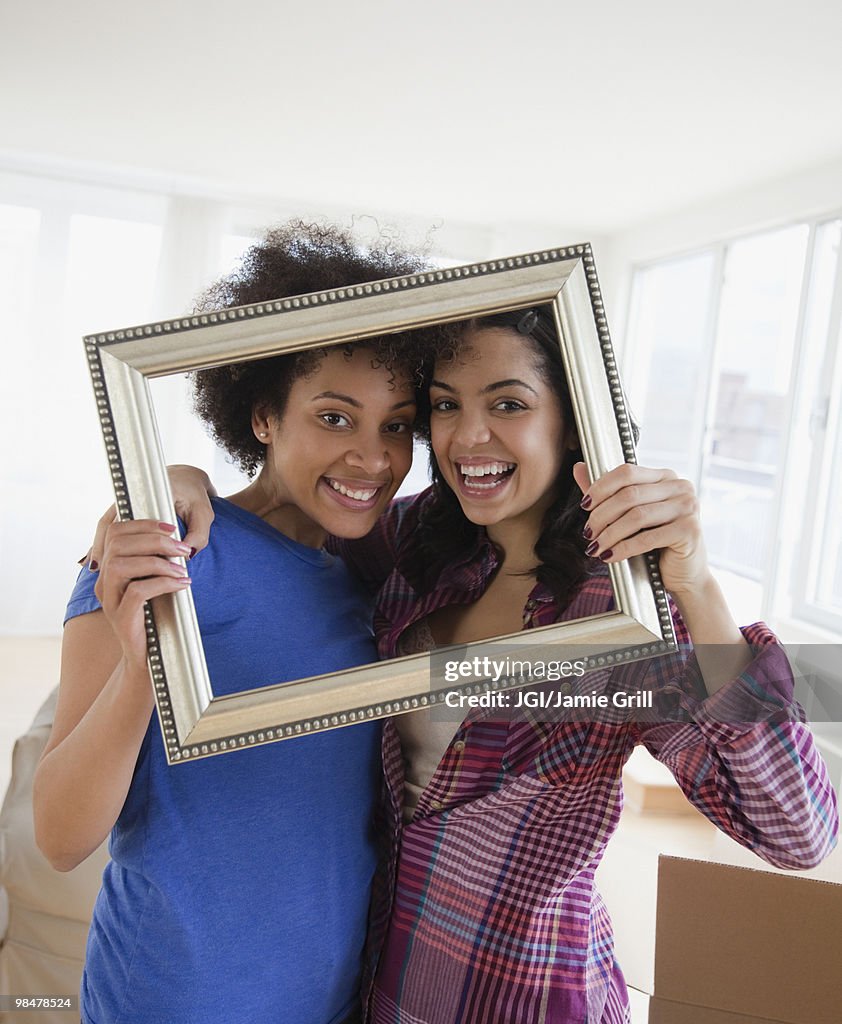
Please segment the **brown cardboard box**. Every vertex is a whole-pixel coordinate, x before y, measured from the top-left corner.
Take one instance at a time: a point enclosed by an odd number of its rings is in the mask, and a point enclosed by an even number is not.
[[[649,1024],[840,1024],[842,1020],[842,884],[709,862],[661,856],[659,863],[654,995],[650,1002]]]

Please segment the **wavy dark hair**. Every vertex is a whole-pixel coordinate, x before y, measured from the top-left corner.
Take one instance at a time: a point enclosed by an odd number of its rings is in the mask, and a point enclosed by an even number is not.
[[[428,267],[422,256],[394,249],[392,245],[362,249],[350,234],[338,227],[295,220],[270,230],[245,253],[236,269],[213,284],[197,301],[197,312],[203,313],[418,272]],[[320,348],[193,372],[192,376],[194,410],[205,423],[214,438],[249,476],[253,476],[265,460],[265,447],[255,438],[251,424],[252,409],[262,407],[277,417],[282,417],[293,382],[315,372],[328,349]],[[433,328],[350,342],[342,346],[346,356],[359,347],[371,351],[372,367],[385,367],[394,377],[421,385],[421,370],[429,345],[440,341],[440,330]]]
[[[447,566],[461,561],[474,550],[485,534],[485,529],[470,522],[463,513],[456,495],[444,480],[429,440],[429,399],[421,405],[419,431],[428,441],[433,488],[420,513],[418,529],[407,548],[402,567],[408,580],[419,593],[427,593],[434,588],[442,572]],[[584,578],[597,562],[585,554],[586,542],[582,533],[587,516],[579,505],[582,495],[572,476],[572,466],[583,459],[581,449],[566,450],[556,481],[556,497],[545,515],[535,547],[536,563],[533,576],[548,588],[560,604],[566,604]],[[472,328],[504,327],[520,333],[532,353],[536,370],[559,398],[565,423],[575,424],[574,413],[559,344],[549,307],[538,307],[531,310],[518,310],[475,319],[452,326],[447,337],[439,339],[425,368],[425,376],[431,380],[433,361],[457,359],[465,348],[465,332]]]

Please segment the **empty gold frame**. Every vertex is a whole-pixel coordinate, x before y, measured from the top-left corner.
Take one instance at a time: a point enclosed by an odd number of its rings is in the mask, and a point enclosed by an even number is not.
[[[150,378],[273,355],[540,304],[552,306],[571,392],[582,450],[593,479],[623,462],[635,461],[633,436],[614,359],[591,248],[582,244],[161,322],[85,338],[85,342],[120,517],[174,521],[172,499],[148,383]],[[446,692],[476,694],[493,684],[476,676],[443,688],[431,680],[429,655],[411,656],[215,698],[212,693],[191,593],[185,591],[155,599],[147,614],[149,661],[168,760],[175,763],[441,703]],[[668,604],[657,573],[657,558],[650,554],[609,566],[616,607],[612,612],[506,637],[510,651],[538,643],[600,646],[587,665],[596,668],[660,654],[676,648]],[[482,643],[460,648],[469,659],[482,652]],[[523,684],[514,678],[493,686]]]

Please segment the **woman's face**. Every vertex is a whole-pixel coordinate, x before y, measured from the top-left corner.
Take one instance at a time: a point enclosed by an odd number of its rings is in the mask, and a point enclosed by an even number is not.
[[[539,357],[532,343],[517,332],[506,327],[480,327],[467,330],[457,358],[437,362],[430,390],[432,446],[444,479],[454,491],[467,518],[475,524],[489,527],[517,520],[532,523],[536,532],[555,495],[555,487],[570,434],[563,418],[560,400],[539,373]]]
[[[282,418],[254,416],[254,429],[261,441],[261,430],[268,431],[267,458],[262,474],[283,511],[297,520],[294,534],[320,544],[319,531],[346,538],[362,537],[371,530],[407,473],[412,461],[412,427],[416,412],[415,391],[398,369],[372,368],[372,351],[359,347],[348,354],[339,349],[329,351],[313,374],[293,382]]]

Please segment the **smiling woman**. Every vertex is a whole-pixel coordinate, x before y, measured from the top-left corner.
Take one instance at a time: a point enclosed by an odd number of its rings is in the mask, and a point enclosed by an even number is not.
[[[722,830],[780,868],[812,867],[834,846],[838,820],[833,790],[799,708],[787,657],[765,625],[737,628],[707,567],[694,490],[671,471],[626,464],[591,480],[581,458],[560,351],[543,308],[469,321],[449,349],[439,350],[430,383],[429,435],[435,484],[424,494],[395,502],[366,544],[391,537],[395,567],[379,593],[375,621],[381,658],[444,647],[444,657],[457,657],[477,639],[607,612],[614,603],[606,564],[656,549],[664,584],[671,593],[680,652],[643,663],[618,665],[585,678],[581,688],[570,682],[519,690],[517,703],[480,699],[453,715],[425,708],[386,722],[383,737],[385,848],[391,851],[376,892],[370,937],[371,1024],[497,1024],[501,1021],[618,1024],[629,1021],[628,993],[613,951],[612,928],[593,874],[617,825],[622,805],[621,767],[639,743],[670,768],[689,800]]]
[[[391,499],[410,465],[418,349],[409,338],[372,338],[325,352],[320,349],[199,371],[194,379],[198,410],[231,457],[255,478],[241,492],[214,501],[217,524],[210,544],[197,553],[175,535],[175,524],[139,519],[110,524],[98,574],[84,568],[68,606],[56,720],[34,781],[36,841],[55,867],[68,871],[87,857],[110,832],[111,852],[89,934],[81,1004],[84,1023],[118,1020],[147,1024],[162,1019],[275,1021],[279,1012],[301,1024],[345,1024],[357,1015],[360,962],[375,853],[369,826],[378,787],[379,723],[372,722],[172,769],[167,762],[147,661],[144,603],[157,596],[192,589],[214,691],[225,697],[266,682],[336,671],[374,660],[370,598],[341,561],[321,548],[328,533],[351,540],[368,532]],[[248,255],[238,276],[213,289],[215,301],[268,300],[291,290],[328,288],[353,277],[361,282],[418,267],[412,257],[360,250],[342,232],[296,225],[272,233]]]

